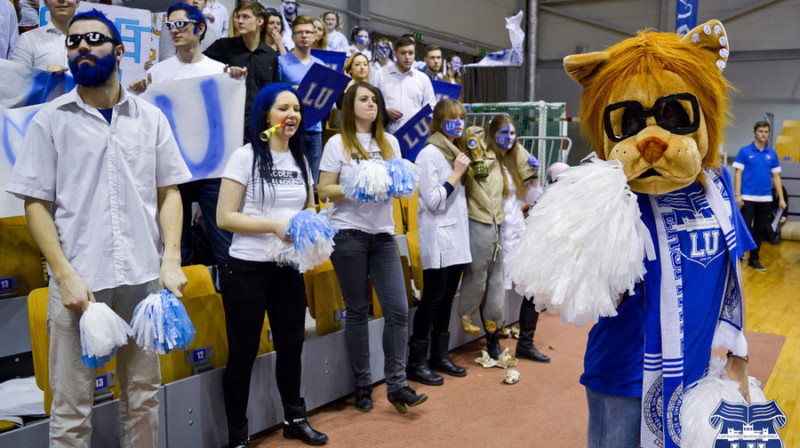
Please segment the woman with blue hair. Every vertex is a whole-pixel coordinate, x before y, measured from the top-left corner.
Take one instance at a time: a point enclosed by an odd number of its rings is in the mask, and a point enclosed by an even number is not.
[[[250,143],[238,148],[231,156],[223,174],[217,210],[218,227],[234,232],[222,281],[222,292],[230,354],[223,382],[230,447],[249,447],[248,424],[246,413],[252,367],[258,350],[265,310],[269,317],[276,354],[276,380],[284,408],[284,437],[299,440],[311,445],[323,445],[329,438],[312,428],[307,421],[305,403],[300,393],[306,299],[303,277],[295,267],[279,263],[278,255],[264,248],[274,247],[276,240],[291,241],[286,232],[290,217],[305,209],[314,210],[313,180],[304,154],[303,139],[302,104],[290,85],[276,83],[263,88],[254,99],[250,122]]]

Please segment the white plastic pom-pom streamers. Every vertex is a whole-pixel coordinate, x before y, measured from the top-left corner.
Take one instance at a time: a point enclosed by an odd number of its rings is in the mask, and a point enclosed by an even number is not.
[[[271,259],[277,262],[291,265],[297,268],[299,272],[303,273],[314,268],[329,259],[334,247],[333,237],[337,232],[330,223],[329,218],[331,210],[323,210],[318,213],[307,210],[298,211],[291,219],[286,232],[293,238],[293,243],[286,242],[274,235],[270,237],[266,246],[266,252]]]
[[[146,351],[158,351],[157,347],[159,342],[165,340],[164,313],[160,293],[151,293],[137,305],[131,323],[136,343]]]
[[[347,198],[357,202],[379,202],[388,200],[389,196],[389,191],[392,186],[392,181],[384,161],[380,159],[370,159],[368,160],[361,160],[353,169],[344,186],[344,193]]]
[[[723,399],[731,403],[743,404],[747,402],[739,391],[739,383],[730,380],[725,373],[725,361],[718,358],[714,358],[707,376],[697,382],[695,386],[684,395],[680,413],[681,427],[681,446],[690,447],[713,447],[719,429],[711,426],[709,418]],[[763,403],[767,401],[760,387],[760,383],[753,377],[749,377],[751,403]]]
[[[117,347],[127,344],[132,331],[127,323],[104,303],[89,302],[89,305],[82,315],[79,322],[82,351],[85,356],[96,358],[102,358],[111,355]]]
[[[616,316],[616,303],[621,293],[632,290],[635,284],[645,274],[644,257],[654,254],[653,244],[646,228],[641,221],[636,196],[630,191],[621,163],[615,160],[609,161],[594,159],[587,164],[570,168],[560,175],[558,181],[550,186],[531,210],[524,233],[512,256],[508,260],[511,277],[519,294],[533,298],[538,310],[546,308],[549,312],[561,315],[561,321],[582,326],[604,316]]]

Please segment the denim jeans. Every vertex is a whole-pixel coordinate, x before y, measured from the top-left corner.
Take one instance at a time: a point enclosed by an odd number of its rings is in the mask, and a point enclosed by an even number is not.
[[[252,262],[229,257],[222,279],[222,291],[229,348],[229,358],[223,381],[225,407],[229,428],[240,429],[247,425],[246,412],[248,401],[252,368],[259,346],[265,311],[268,315],[276,354],[276,368],[275,377],[283,405],[297,405],[302,403],[300,395],[302,365],[301,358],[304,339],[305,312],[306,304],[305,287],[302,275],[295,268],[281,266],[272,262]]]
[[[465,265],[461,264],[438,269],[423,269],[423,287],[421,302],[414,317],[412,338],[418,341],[429,340],[430,333],[443,333],[448,332],[453,299],[462,275]]]
[[[636,448],[640,447],[641,397],[625,397],[602,394],[586,388],[586,392],[589,411],[589,418],[587,436],[588,448]]]
[[[322,133],[320,132],[306,131],[306,138],[305,143],[308,161],[315,185],[318,183],[319,177],[319,169],[322,152]]]
[[[334,236],[335,247],[331,260],[342,290],[346,311],[345,338],[356,387],[366,387],[373,383],[370,370],[370,358],[368,320],[370,297],[368,278],[372,281],[384,315],[383,350],[385,358],[384,369],[388,393],[407,386],[405,370],[408,338],[408,304],[400,256],[393,236],[387,233],[372,234],[352,229],[342,229]]]
[[[200,207],[205,225],[204,229],[208,237],[214,259],[219,268],[222,269],[228,257],[228,252],[232,239],[232,233],[218,228],[216,221],[216,210],[221,181],[220,177],[212,179],[202,179],[178,185],[183,206],[183,228],[181,238],[181,253],[183,265],[195,264],[191,261],[194,253],[192,229],[192,203],[197,202]]]

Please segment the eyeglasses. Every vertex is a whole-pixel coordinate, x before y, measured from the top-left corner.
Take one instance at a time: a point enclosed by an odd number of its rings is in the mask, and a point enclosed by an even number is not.
[[[84,39],[90,46],[94,47],[102,45],[108,42],[114,42],[113,38],[98,32],[89,32],[82,34],[71,34],[66,37],[65,41],[68,49],[76,49],[80,44]]]
[[[189,25],[199,23],[195,20],[189,19],[181,19],[174,21],[168,21],[164,22],[168,30],[178,29],[179,30],[184,28]]]
[[[604,111],[604,126],[607,137],[614,142],[619,142],[639,133],[647,126],[646,122],[648,117],[653,116],[660,127],[672,133],[684,135],[693,133],[699,128],[700,120],[699,108],[697,98],[689,93],[678,93],[664,96],[656,100],[652,107],[647,109],[637,101],[625,101],[608,105]],[[614,120],[611,119],[614,113]]]

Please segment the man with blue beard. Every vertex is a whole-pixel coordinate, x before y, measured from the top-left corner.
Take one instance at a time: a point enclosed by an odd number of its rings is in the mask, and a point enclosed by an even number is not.
[[[50,411],[50,447],[91,445],[91,418],[96,371],[82,363],[79,318],[90,302],[103,302],[129,323],[136,305],[149,294],[165,287],[179,297],[187,281],[180,268],[181,200],[177,185],[192,177],[182,158],[166,118],[155,106],[128,94],[119,82],[118,65],[125,52],[117,28],[101,13],[95,10],[75,16],[70,23],[66,40],[68,63],[78,87],[44,106],[33,118],[26,133],[23,150],[15,165],[6,190],[24,199],[30,232],[46,259],[50,275],[47,324],[50,337],[49,366],[53,399]],[[120,398],[120,446],[152,447],[157,445],[160,374],[157,354],[144,351],[132,341],[117,349],[117,376],[122,392]]]

